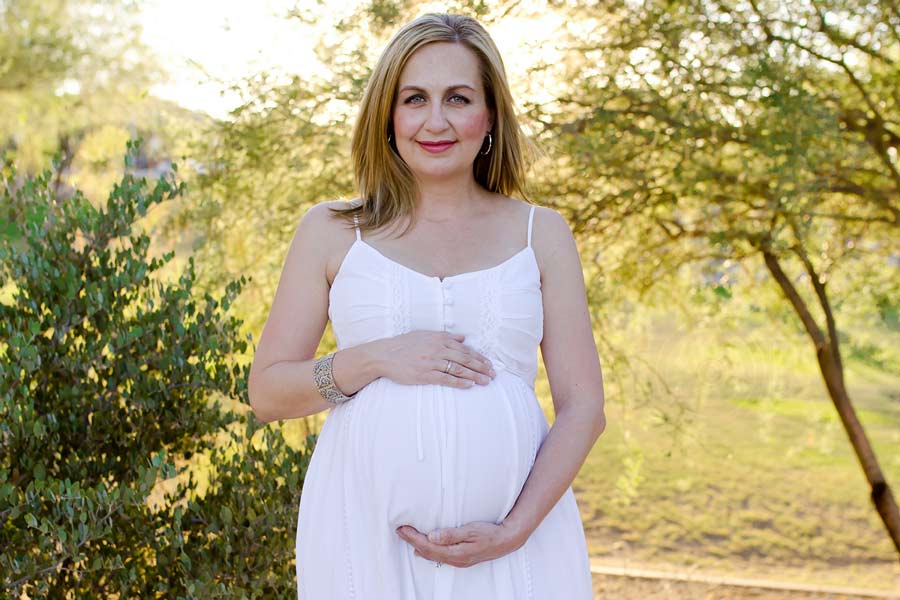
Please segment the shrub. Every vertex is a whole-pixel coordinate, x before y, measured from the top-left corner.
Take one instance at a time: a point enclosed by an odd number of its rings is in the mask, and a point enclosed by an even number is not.
[[[0,200],[0,570],[0,584],[9,596],[62,598],[155,597],[296,597],[293,575],[294,512],[309,454],[289,447],[275,428],[260,431],[262,445],[249,443],[260,426],[249,412],[224,408],[221,400],[246,402],[247,366],[237,365],[233,355],[246,351],[247,343],[239,334],[240,321],[226,314],[247,280],[230,281],[220,299],[196,292],[193,258],[176,282],[164,282],[160,270],[175,257],[171,251],[160,258],[149,258],[150,237],[134,232],[137,221],[154,206],[181,196],[185,185],[176,181],[177,166],[152,184],[128,174],[140,142],[129,142],[125,174],[110,193],[104,210],[96,208],[79,191],[64,201],[56,196],[52,171],[19,181],[15,167],[2,158],[3,191]],[[190,460],[208,453],[215,471],[205,495],[199,495]],[[160,481],[179,476],[179,482],[158,502],[148,502]],[[217,445],[222,437],[232,439],[232,447]]]

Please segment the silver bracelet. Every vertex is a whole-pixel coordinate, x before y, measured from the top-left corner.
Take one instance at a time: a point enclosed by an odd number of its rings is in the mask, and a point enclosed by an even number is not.
[[[314,361],[314,378],[316,386],[322,398],[328,402],[336,405],[352,399],[355,395],[347,396],[335,385],[332,366],[335,353],[333,352]]]

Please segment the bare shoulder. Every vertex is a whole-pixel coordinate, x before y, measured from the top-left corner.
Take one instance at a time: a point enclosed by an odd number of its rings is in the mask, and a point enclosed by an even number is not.
[[[533,228],[533,235],[536,243],[537,239],[536,234],[539,230],[546,240],[564,241],[573,238],[571,228],[565,217],[556,210],[550,207],[535,205],[535,209]]]
[[[532,228],[532,244],[541,272],[545,273],[550,265],[559,266],[561,262],[570,264],[580,262],[577,248],[570,225],[563,216],[556,209],[536,205],[534,211],[534,218]]]
[[[309,208],[302,218],[296,232],[296,237],[302,237],[307,248],[316,255],[317,260],[323,265],[326,280],[330,286],[344,257],[355,239],[355,234],[352,223],[331,209],[348,209],[355,201],[332,200],[319,203]]]
[[[353,229],[337,214],[330,209],[347,208],[352,205],[349,201],[333,200],[318,203],[310,207],[302,217],[298,227],[308,231],[307,235],[314,236],[323,241],[331,239],[342,230]]]

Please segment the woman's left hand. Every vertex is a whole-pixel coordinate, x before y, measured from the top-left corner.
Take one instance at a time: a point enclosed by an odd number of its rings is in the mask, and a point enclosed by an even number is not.
[[[469,567],[484,561],[496,559],[512,552],[525,543],[509,526],[487,522],[472,522],[459,527],[436,529],[425,535],[408,524],[397,528],[398,535],[416,549],[415,554],[429,560],[458,567]]]

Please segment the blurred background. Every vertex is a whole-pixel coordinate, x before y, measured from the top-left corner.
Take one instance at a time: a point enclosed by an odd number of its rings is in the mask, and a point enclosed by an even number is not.
[[[242,321],[240,335],[255,340],[261,331],[291,237],[304,212],[316,202],[354,196],[348,143],[362,89],[381,48],[399,26],[425,11],[462,12],[481,19],[501,49],[522,122],[542,152],[530,173],[530,198],[565,214],[579,243],[605,379],[608,425],[574,483],[593,561],[600,567],[712,574],[900,591],[899,552],[888,528],[890,502],[878,495],[884,520],[869,497],[879,476],[896,486],[900,480],[900,14],[895,0],[808,0],[412,1],[0,0],[0,147],[22,176],[38,174],[58,155],[59,171],[49,184],[58,199],[81,191],[98,206],[123,178],[125,142],[140,137],[144,142],[130,172],[152,178],[177,170],[185,194],[150,211],[138,224],[151,240],[150,254],[176,253],[158,276],[174,281],[193,256],[198,289],[218,294],[236,277],[251,278],[229,310]],[[307,444],[325,415],[272,425],[295,450]],[[199,451],[179,463],[206,489],[214,460]],[[283,561],[290,562],[299,483],[283,521]],[[544,372],[536,387],[550,422],[554,414]],[[159,482],[151,501],[174,489],[172,479]],[[239,396],[224,405],[248,417]],[[253,356],[251,346],[233,358],[245,366]],[[289,590],[293,566],[276,575]],[[319,351],[334,346],[329,330]]]

